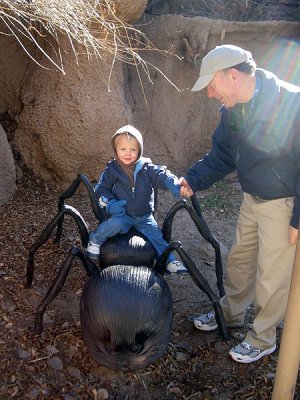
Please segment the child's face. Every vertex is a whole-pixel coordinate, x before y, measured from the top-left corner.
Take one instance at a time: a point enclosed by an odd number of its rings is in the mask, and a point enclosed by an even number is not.
[[[133,137],[131,137],[126,134],[121,134],[118,138],[116,142],[116,153],[121,162],[127,165],[134,163],[137,159],[139,155],[140,147],[138,141]]]

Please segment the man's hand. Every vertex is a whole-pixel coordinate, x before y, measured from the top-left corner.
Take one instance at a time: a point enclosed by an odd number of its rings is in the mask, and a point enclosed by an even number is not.
[[[191,197],[193,195],[193,191],[184,177],[180,177],[178,181],[179,185],[181,185],[180,192],[180,196],[185,197]]]
[[[289,241],[290,245],[296,245],[298,237],[298,229],[295,228],[291,226],[289,226],[288,237],[289,235]]]

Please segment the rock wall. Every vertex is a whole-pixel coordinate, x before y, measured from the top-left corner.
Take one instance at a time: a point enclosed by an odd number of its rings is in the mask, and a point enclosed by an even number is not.
[[[0,114],[8,112],[12,115],[17,115],[21,110],[21,103],[19,97],[21,88],[23,84],[26,72],[29,69],[32,62],[13,37],[0,34],[0,52],[1,56],[0,69]],[[34,55],[34,49],[31,49]]]
[[[24,80],[25,74],[31,62],[29,58],[12,37],[8,36],[0,35],[0,52],[1,56],[0,69],[0,117],[3,127],[0,124],[0,205],[4,204],[12,198],[16,190],[16,168],[12,148],[14,147],[13,138],[14,131],[4,130],[7,120],[14,120],[15,116],[21,112],[21,103],[19,97],[21,88]]]
[[[209,149],[212,132],[218,120],[218,104],[206,99],[205,93],[191,93],[190,89],[197,78],[200,69],[195,64],[214,46],[223,43],[233,43],[251,50],[259,65],[269,68],[284,78],[290,79],[299,84],[300,78],[296,63],[300,56],[296,40],[299,36],[299,24],[288,22],[238,23],[211,20],[199,17],[193,18],[171,15],[156,17],[144,15],[141,27],[159,49],[167,49],[179,57],[161,52],[146,52],[142,54],[147,61],[154,65],[176,85],[178,90],[157,70],[151,69],[147,77],[141,67],[138,74],[136,69],[118,62],[114,63],[110,82],[112,59],[109,55],[100,60],[88,59],[80,55],[76,66],[73,54],[64,54],[65,75],[52,69],[43,69],[33,62],[12,40],[0,35],[0,49],[3,61],[0,65],[0,112],[8,114],[17,121],[18,127],[10,143],[26,165],[39,177],[63,188],[71,182],[77,174],[83,172],[91,179],[97,179],[99,172],[111,155],[110,137],[118,127],[131,122],[143,132],[145,143],[145,153],[156,162],[166,164],[176,171],[182,172]]]
[[[16,173],[14,161],[12,152],[10,146],[8,142],[6,133],[0,125],[0,205],[4,204],[12,198],[15,192],[16,188]]]
[[[116,8],[116,14],[121,21],[125,21],[130,22],[137,20],[142,14],[146,7],[148,2],[148,0],[135,0],[134,2],[131,0],[114,0],[114,1]]]
[[[64,66],[66,71],[66,75],[50,70],[46,71],[36,66],[34,71],[23,84],[20,96],[22,103],[22,110],[17,117],[18,127],[14,139],[15,143],[28,167],[37,175],[46,181],[51,181],[62,187],[69,183],[76,177],[77,173],[84,172],[92,179],[96,178],[110,155],[109,137],[119,127],[131,121],[131,111],[126,102],[124,91],[124,76],[121,63],[115,63],[114,72],[109,83],[109,76],[112,60],[108,59],[99,65],[94,61],[89,62],[86,58],[80,58],[77,66],[71,58],[65,62]]]

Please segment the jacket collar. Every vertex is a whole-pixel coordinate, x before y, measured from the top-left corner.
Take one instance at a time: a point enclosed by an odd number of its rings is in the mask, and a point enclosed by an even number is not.
[[[272,119],[276,116],[279,107],[280,93],[280,88],[279,79],[272,73],[263,69],[258,68],[256,71],[257,78],[260,80],[260,86],[259,90],[258,103],[256,107],[255,119],[259,121],[266,121]]]
[[[256,109],[255,114],[255,120],[260,121],[266,121],[275,118],[279,107],[280,91],[280,82],[278,78],[272,73],[260,68],[256,68],[256,86],[253,99],[249,101],[253,101],[253,104]],[[224,104],[219,110],[222,114],[223,113],[227,114],[230,110],[225,108]]]

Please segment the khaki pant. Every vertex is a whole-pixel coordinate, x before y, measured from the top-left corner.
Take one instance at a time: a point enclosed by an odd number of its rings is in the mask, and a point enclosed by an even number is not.
[[[237,224],[235,241],[229,254],[227,263],[225,285],[226,294],[220,301],[226,321],[232,325],[243,325],[247,307],[252,303],[255,307],[255,316],[252,329],[247,333],[246,341],[262,349],[272,347],[276,342],[276,327],[283,318],[285,313],[295,251],[295,246],[289,245],[288,232],[293,206],[293,198],[287,198],[268,201],[258,199],[244,192],[244,197]]]

